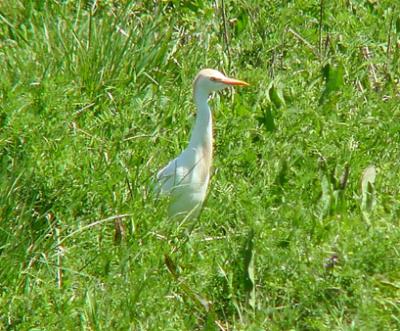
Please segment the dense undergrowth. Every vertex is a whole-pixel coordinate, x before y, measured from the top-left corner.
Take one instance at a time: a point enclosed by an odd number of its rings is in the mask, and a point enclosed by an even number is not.
[[[391,1],[222,1],[2,1],[0,10],[0,329],[9,330],[390,330],[400,329],[400,206],[399,176],[400,110],[399,101],[400,7]],[[215,123],[215,157],[209,197],[200,218],[191,233],[166,218],[166,201],[154,199],[151,191],[152,179],[157,170],[186,146],[194,116],[191,94],[192,79],[200,68],[213,67],[251,83],[251,88],[223,93],[211,101]]]

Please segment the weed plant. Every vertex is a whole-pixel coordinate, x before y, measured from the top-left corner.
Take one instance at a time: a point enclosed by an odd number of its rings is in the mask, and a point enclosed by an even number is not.
[[[196,1],[5,1],[0,2],[0,330],[400,330],[400,196],[399,183],[400,109],[399,102],[400,6],[394,1],[246,1],[242,0]],[[195,74],[203,67],[212,67],[251,83],[251,88],[225,92],[211,101],[215,125],[215,158],[209,195],[201,215],[191,232],[166,217],[167,201],[154,198],[151,188],[156,171],[186,146],[194,117],[191,86]]]

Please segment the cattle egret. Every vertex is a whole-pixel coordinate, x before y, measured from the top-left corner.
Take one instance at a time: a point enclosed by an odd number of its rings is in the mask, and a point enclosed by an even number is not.
[[[208,98],[212,92],[221,90],[230,86],[248,86],[249,84],[243,81],[227,77],[219,71],[211,69],[204,69],[199,72],[194,81],[193,88],[194,99],[197,109],[196,121],[192,130],[190,141],[188,146],[178,157],[171,161],[162,169],[157,173],[157,189],[160,195],[170,195],[169,215],[172,217],[179,215],[192,219],[198,216],[200,212],[202,204],[205,199],[210,176],[210,170],[212,162],[213,144],[212,118],[210,109],[208,105]]]

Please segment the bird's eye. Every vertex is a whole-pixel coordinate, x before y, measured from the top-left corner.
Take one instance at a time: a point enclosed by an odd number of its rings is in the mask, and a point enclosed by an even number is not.
[[[217,80],[217,78],[215,77],[210,77],[210,80],[214,82],[218,81]]]

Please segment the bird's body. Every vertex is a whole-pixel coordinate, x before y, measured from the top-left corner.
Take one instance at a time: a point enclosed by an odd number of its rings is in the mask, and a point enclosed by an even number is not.
[[[191,134],[189,145],[178,157],[171,161],[162,169],[157,173],[158,187],[158,191],[163,195],[168,194],[171,198],[169,210],[169,216],[175,216],[179,215],[191,218],[197,217],[200,212],[202,204],[205,199],[210,178],[210,171],[212,162],[213,150],[213,141],[212,118],[211,111],[208,105],[208,98],[211,93],[232,85],[247,86],[245,82],[225,77],[221,72],[211,69],[204,69],[199,72],[194,82],[194,100],[197,107],[197,115],[195,124]]]

